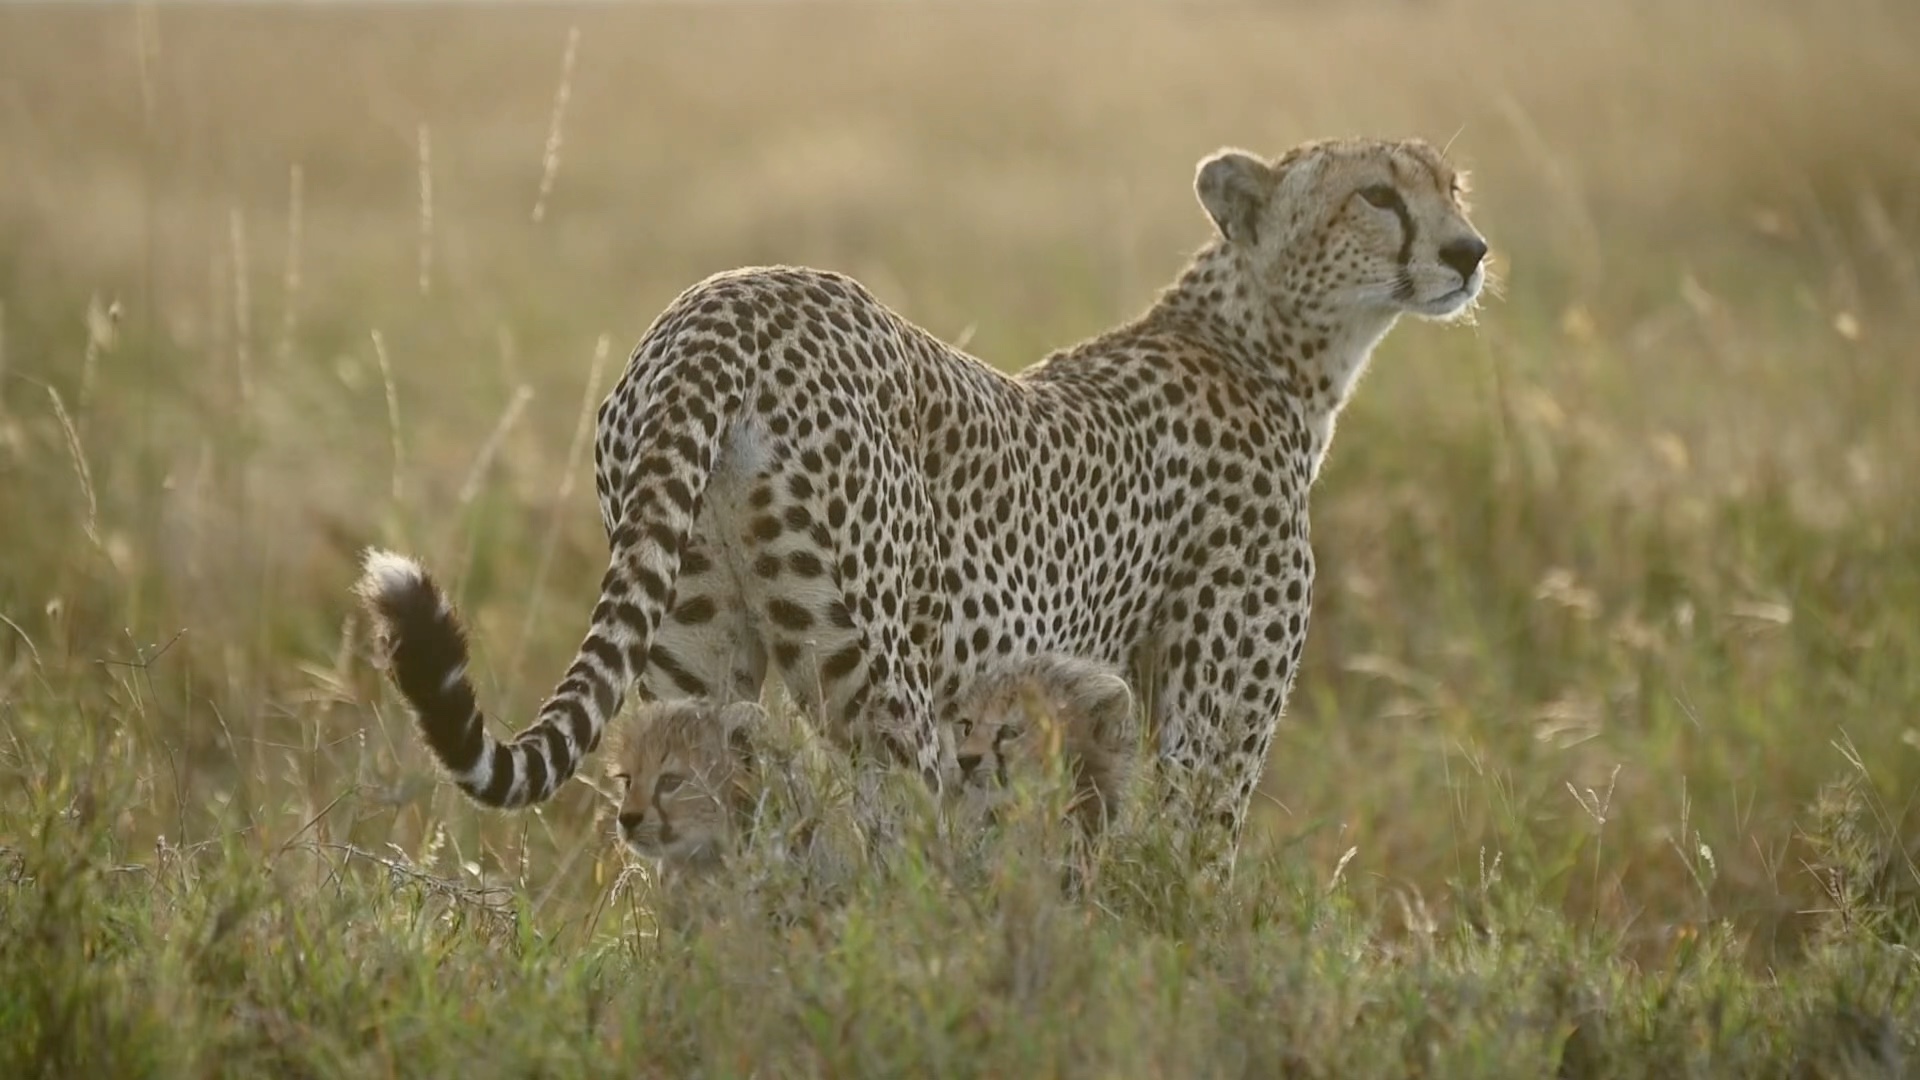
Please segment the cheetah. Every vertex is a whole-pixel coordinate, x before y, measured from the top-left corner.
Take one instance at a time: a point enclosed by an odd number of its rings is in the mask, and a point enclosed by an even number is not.
[[[1116,668],[1058,654],[1044,654],[981,676],[963,690],[953,706],[957,763],[963,780],[980,789],[1005,788],[1018,772],[1056,760],[1069,769],[1074,785],[1071,814],[1089,836],[1096,833],[1125,809],[1140,744],[1132,691]]]
[[[757,770],[755,736],[768,720],[759,704],[743,701],[716,708],[706,701],[677,700],[652,703],[634,712],[610,777],[623,787],[615,825],[621,838],[635,853],[666,868],[692,874],[710,872],[733,850],[738,835],[754,810]]]
[[[710,870],[735,851],[752,826],[771,772],[796,765],[790,747],[776,746],[770,714],[757,703],[737,702],[722,707],[704,699],[679,699],[642,705],[626,724],[608,775],[622,787],[616,831],[633,852],[670,868],[698,872]],[[1075,812],[1090,827],[1105,822],[1108,807],[1117,807],[1127,784],[1137,746],[1132,693],[1118,673],[1103,665],[1048,653],[982,676],[966,689],[953,707],[960,735],[956,753],[963,780],[976,792],[1009,783],[1016,770],[1042,762],[1050,750],[1039,741],[1051,730],[1060,733],[1054,754],[1072,767],[1080,785]],[[822,800],[811,775],[799,779],[803,801],[817,806]]]
[[[654,865],[657,880],[668,887],[669,917],[711,910],[713,895],[682,891],[688,886],[712,882],[735,900],[755,894],[758,886],[772,880],[781,887],[760,896],[780,904],[802,899],[831,904],[865,873],[871,842],[849,815],[844,761],[823,753],[795,726],[752,701],[721,705],[705,699],[677,699],[641,704],[623,727],[609,775],[620,787],[615,832],[629,850]]]
[[[1053,651],[1153,671],[1152,758],[1168,800],[1161,814],[1205,871],[1230,874],[1252,795],[1291,690],[1307,631],[1314,571],[1307,503],[1343,408],[1377,345],[1403,314],[1447,321],[1472,311],[1483,286],[1488,245],[1466,216],[1465,177],[1426,141],[1342,138],[1307,142],[1271,159],[1229,148],[1202,160],[1193,183],[1214,235],[1140,316],[1008,376],[922,330],[839,272],[784,266],[723,271],[688,288],[653,320],[597,414],[595,486],[612,554],[578,654],[530,726],[505,743],[488,734],[468,676],[465,632],[429,573],[407,557],[371,550],[358,590],[374,616],[392,676],[440,764],[467,795],[491,808],[545,801],[575,772],[625,698],[750,700],[772,671],[862,771],[904,764],[941,791],[958,769],[939,719],[965,683],[996,663]]]

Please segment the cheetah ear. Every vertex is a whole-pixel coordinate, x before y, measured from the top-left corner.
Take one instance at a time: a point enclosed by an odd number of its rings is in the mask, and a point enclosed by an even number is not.
[[[1257,242],[1257,225],[1263,209],[1274,188],[1277,177],[1273,169],[1258,157],[1240,150],[1224,149],[1206,159],[1199,165],[1194,188],[1200,202],[1224,238],[1233,244],[1250,244]]]

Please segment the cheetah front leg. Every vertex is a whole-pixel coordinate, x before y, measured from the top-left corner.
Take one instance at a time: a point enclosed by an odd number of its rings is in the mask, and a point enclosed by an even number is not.
[[[1289,695],[1307,632],[1312,556],[1303,541],[1255,557],[1213,562],[1207,570],[1179,580],[1163,602],[1163,630],[1153,651],[1156,682],[1154,725],[1165,816],[1184,850],[1203,874],[1222,881],[1230,877],[1255,791]]]
[[[1172,831],[1177,847],[1203,876],[1223,881],[1231,877],[1253,795],[1283,713],[1285,692],[1279,685],[1251,685],[1254,695],[1250,701],[1233,684],[1233,674],[1210,660],[1190,666],[1183,661],[1169,661],[1172,671],[1158,711],[1157,765],[1164,800],[1162,819]],[[1194,673],[1194,688],[1186,688],[1188,671]]]

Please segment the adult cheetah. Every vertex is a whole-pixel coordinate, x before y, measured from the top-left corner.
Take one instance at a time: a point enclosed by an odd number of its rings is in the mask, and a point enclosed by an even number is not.
[[[1184,827],[1206,865],[1230,871],[1252,792],[1292,685],[1307,629],[1314,561],[1308,540],[1308,495],[1343,407],[1375,346],[1403,313],[1446,320],[1471,308],[1483,285],[1486,244],[1465,215],[1462,177],[1426,142],[1350,138],[1306,143],[1273,160],[1225,149],[1200,163],[1194,186],[1217,232],[1143,315],[1009,377],[931,336],[840,274],[787,266],[722,272],[686,290],[654,320],[598,414],[595,479],[612,558],[580,652],[531,727],[502,744],[487,733],[468,677],[464,631],[428,573],[403,556],[370,551],[359,590],[381,628],[395,679],[434,753],[461,789],[487,806],[516,807],[548,798],[577,768],[635,684],[645,698],[751,699],[771,666],[863,769],[886,757],[914,766],[938,786],[956,767],[937,719],[967,681],[996,662],[1054,651],[1114,665],[1151,664],[1154,759],[1175,799],[1166,816]]]

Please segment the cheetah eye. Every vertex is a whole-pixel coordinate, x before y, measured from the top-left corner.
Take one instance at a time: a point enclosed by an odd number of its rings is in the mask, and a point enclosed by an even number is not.
[[[1401,199],[1398,192],[1389,184],[1375,184],[1361,189],[1359,193],[1370,205],[1383,209],[1392,209],[1401,205]]]
[[[664,773],[656,780],[655,791],[656,797],[663,797],[671,794],[678,790],[684,785],[685,779],[682,775],[675,773]]]
[[[611,774],[611,779],[620,784],[623,790],[631,786],[632,779],[631,775],[625,772],[616,772]]]

